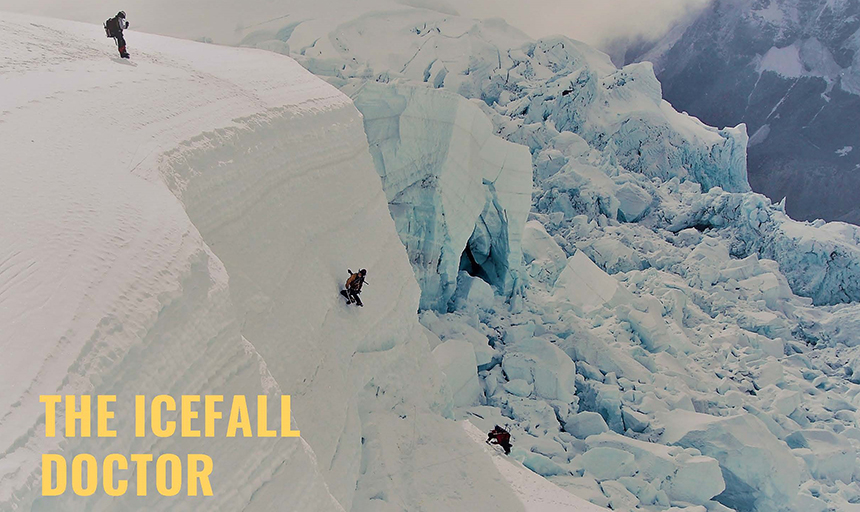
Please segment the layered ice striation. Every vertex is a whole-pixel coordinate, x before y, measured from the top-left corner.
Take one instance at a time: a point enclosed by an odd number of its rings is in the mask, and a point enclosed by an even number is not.
[[[234,49],[136,33],[134,65],[109,59],[115,49],[92,37],[101,27],[0,13],[0,46],[7,57],[0,79],[2,190],[0,234],[0,408],[0,511],[199,510],[199,498],[158,496],[151,470],[148,497],[137,498],[134,478],[125,496],[41,497],[40,454],[57,451],[68,457],[85,451],[100,458],[109,453],[207,453],[214,460],[213,497],[206,499],[206,510],[368,511],[388,507],[437,510],[522,510],[522,505],[488,456],[459,457],[475,445],[461,427],[446,417],[455,400],[430,350],[435,336],[418,323],[419,288],[393,222],[368,149],[360,114],[347,97],[282,55],[248,49]],[[133,395],[277,395],[292,394],[294,424],[303,438],[225,438],[222,427],[214,438],[133,438]],[[44,411],[39,394],[117,394],[116,438],[44,438]],[[347,307],[338,292],[349,268],[366,267],[371,275],[363,309]],[[270,407],[270,428],[278,429],[279,410]]]
[[[1,43],[9,65],[0,82],[4,114],[0,129],[3,185],[0,280],[3,368],[0,372],[0,406],[5,411],[0,424],[0,510],[46,510],[119,509],[190,510],[194,503],[188,498],[160,496],[151,491],[146,498],[136,498],[133,478],[127,495],[114,498],[100,492],[85,498],[69,493],[53,499],[41,496],[40,453],[59,452],[68,458],[83,452],[101,458],[110,453],[206,453],[214,459],[212,509],[266,510],[282,499],[322,510],[344,510],[330,490],[312,447],[302,439],[234,440],[212,440],[131,436],[134,395],[180,394],[279,395],[282,389],[255,346],[246,339],[234,310],[227,272],[166,185],[155,176],[159,155],[205,131],[233,125],[233,120],[273,108],[298,113],[311,105],[336,112],[347,102],[293,64],[273,61],[265,54],[212,49],[162,38],[140,36],[138,68],[116,64],[90,37],[94,26],[3,15]],[[116,438],[45,438],[44,411],[39,394],[116,394]],[[207,82],[193,79],[204,71],[220,78]],[[135,112],[136,127],[129,129],[127,111]],[[251,94],[250,82],[261,84],[259,96]],[[104,76],[110,76],[114,87],[104,87]],[[280,73],[257,72],[267,65]],[[192,69],[191,61],[212,63]],[[64,47],[61,56],[49,48]],[[172,94],[163,94],[169,82]]]
[[[521,245],[523,229],[531,201],[531,162],[527,148],[507,142],[493,135],[491,123],[479,108],[460,96],[413,86],[367,83],[353,94],[356,107],[362,112],[368,143],[402,242],[406,248],[422,290],[420,308],[446,312],[456,289],[460,270],[481,278],[494,287],[499,294],[510,297],[520,285],[523,255]]]

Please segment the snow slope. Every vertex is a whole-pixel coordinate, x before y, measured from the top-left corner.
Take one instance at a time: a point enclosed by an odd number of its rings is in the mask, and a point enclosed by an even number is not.
[[[468,421],[462,421],[462,426],[472,440],[479,444],[485,452],[492,452],[492,461],[512,487],[518,498],[523,504],[526,512],[598,512],[606,510],[580,498],[539,476],[511,458],[502,456],[497,448],[490,448],[482,445],[486,440],[486,436],[482,430]],[[494,428],[487,423],[487,430]]]
[[[0,16],[0,153],[3,193],[0,209],[0,342],[0,510],[80,510],[84,505],[101,510],[194,510],[200,503],[191,498],[40,497],[39,454],[47,451],[105,453],[201,451],[213,456],[215,497],[206,500],[206,510],[386,510],[390,507],[430,510],[472,509],[523,510],[489,458],[457,459],[456,454],[471,443],[456,424],[443,418],[451,400],[430,354],[430,334],[416,320],[419,292],[367,148],[360,115],[346,96],[306,72],[289,58],[256,50],[224,48],[136,33],[132,63],[114,58],[115,49],[97,26],[4,14]],[[302,439],[257,440],[131,438],[129,405],[133,394],[292,394],[295,426],[303,431]],[[118,394],[118,438],[112,439],[45,439],[40,393]],[[363,310],[347,308],[337,293],[349,266],[369,268],[370,281]],[[419,467],[424,478],[409,477]]]

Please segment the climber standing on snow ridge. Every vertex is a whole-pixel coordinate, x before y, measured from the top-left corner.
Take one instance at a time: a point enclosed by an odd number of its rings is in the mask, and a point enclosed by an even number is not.
[[[107,37],[114,38],[117,44],[121,58],[129,59],[130,57],[126,50],[126,43],[123,34],[123,30],[128,28],[129,23],[126,19],[126,15],[124,11],[119,11],[116,16],[105,21],[104,26]]]
[[[363,304],[360,299],[359,296],[362,286],[366,283],[365,278],[367,273],[366,269],[361,269],[359,272],[355,273],[348,269],[350,276],[345,284],[345,290],[340,291],[347,299],[347,304],[355,303],[359,306],[363,307]]]
[[[510,443],[510,433],[498,425],[495,425],[495,428],[489,432],[487,442],[489,444],[497,444],[503,448],[506,455],[509,455],[512,447]]]

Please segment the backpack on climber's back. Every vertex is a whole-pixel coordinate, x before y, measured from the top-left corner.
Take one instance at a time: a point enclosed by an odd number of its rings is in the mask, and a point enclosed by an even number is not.
[[[114,17],[109,19],[104,22],[104,26],[106,34],[106,37],[111,38],[116,37],[116,35],[119,31],[119,21],[118,17]]]

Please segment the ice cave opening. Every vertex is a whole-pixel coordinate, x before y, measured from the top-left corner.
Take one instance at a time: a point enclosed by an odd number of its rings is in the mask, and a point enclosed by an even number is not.
[[[510,251],[508,231],[508,222],[506,214],[496,198],[495,187],[491,182],[484,180],[484,184],[487,188],[488,200],[461,255],[459,270],[481,279],[489,284],[501,294],[505,293],[509,269],[509,261]]]

